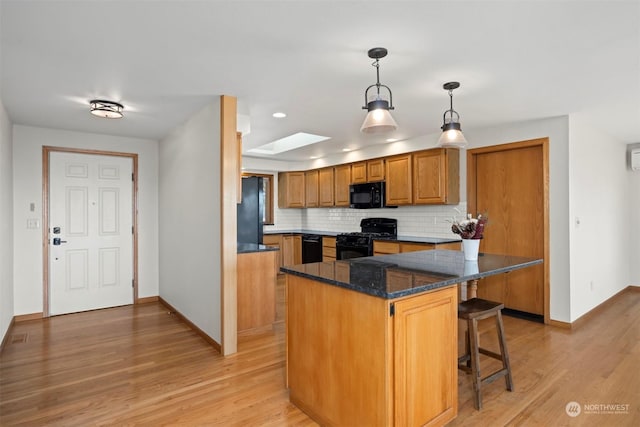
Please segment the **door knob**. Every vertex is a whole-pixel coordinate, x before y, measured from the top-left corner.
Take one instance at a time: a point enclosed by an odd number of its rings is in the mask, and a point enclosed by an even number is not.
[[[53,239],[53,245],[59,245],[63,243],[67,243],[67,241],[61,240],[62,239],[57,237]]]

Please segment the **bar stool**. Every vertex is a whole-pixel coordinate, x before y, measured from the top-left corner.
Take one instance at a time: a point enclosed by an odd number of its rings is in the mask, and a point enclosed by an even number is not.
[[[507,390],[512,391],[514,387],[511,372],[501,313],[504,304],[477,298],[473,298],[458,304],[458,318],[467,321],[467,330],[465,336],[465,354],[458,359],[458,368],[472,375],[474,405],[477,410],[482,409],[482,385],[491,383],[504,375]],[[500,348],[500,354],[479,347],[478,320],[496,316],[496,326]],[[480,353],[501,361],[503,368],[485,377],[481,377],[479,358]]]

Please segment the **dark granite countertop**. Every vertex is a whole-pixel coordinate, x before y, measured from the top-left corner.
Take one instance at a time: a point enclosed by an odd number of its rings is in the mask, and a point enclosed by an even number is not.
[[[261,244],[247,243],[237,243],[237,253],[239,254],[248,253],[261,252],[276,251],[280,249],[278,247],[266,246]]]
[[[452,285],[466,281],[478,279],[542,263],[542,259],[480,253],[477,261],[465,261],[463,251],[437,250],[428,250],[398,254],[370,257],[365,257],[331,262],[315,263],[281,267],[282,272],[303,277],[387,299],[393,299]]]

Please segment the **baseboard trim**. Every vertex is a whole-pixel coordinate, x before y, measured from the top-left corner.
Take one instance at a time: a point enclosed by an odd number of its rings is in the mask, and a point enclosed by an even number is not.
[[[167,308],[175,315],[208,343],[221,353],[221,345],[188,319],[170,304],[161,297],[158,297],[158,301],[162,304]]]
[[[572,329],[572,324],[568,322],[559,321],[551,319],[548,321],[548,325],[564,329]]]
[[[43,319],[43,312],[36,312],[38,313],[33,313],[29,314],[21,315],[14,316],[15,323],[16,322],[20,322],[32,320]]]
[[[572,322],[571,323],[553,320],[550,319],[548,325],[559,327],[565,329],[575,330],[580,328],[603,311],[626,293],[631,292],[640,292],[640,287],[632,285],[629,285],[584,314]]]
[[[9,338],[12,334],[12,331],[14,327],[15,323],[15,315],[11,320],[6,332],[0,344],[0,354],[1,354],[5,347],[6,343],[7,343]]]
[[[136,304],[144,304],[148,303],[157,302],[159,301],[159,297],[157,296],[150,296],[152,297],[148,297],[138,298],[135,303]]]

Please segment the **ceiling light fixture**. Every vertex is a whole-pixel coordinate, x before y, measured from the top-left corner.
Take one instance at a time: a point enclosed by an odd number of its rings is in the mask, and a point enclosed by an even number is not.
[[[443,124],[441,128],[443,132],[438,141],[438,146],[443,147],[453,147],[462,148],[466,147],[467,143],[466,139],[461,131],[461,127],[459,121],[459,114],[453,109],[452,92],[460,86],[460,82],[448,82],[443,85],[443,88],[448,91],[450,98],[450,109],[446,111],[443,116]]]
[[[362,108],[368,110],[367,114],[360,130],[364,133],[377,133],[395,130],[398,126],[389,111],[394,109],[392,101],[392,93],[389,87],[380,83],[379,72],[379,59],[386,57],[388,51],[384,48],[379,47],[368,50],[368,56],[375,60],[372,64],[376,69],[376,75],[377,79],[376,83],[369,86],[365,91],[365,104]],[[389,94],[389,100],[383,99],[380,92],[380,88],[385,88]],[[369,96],[369,90],[375,87],[375,91],[372,91],[372,96],[370,100]]]
[[[276,112],[271,115],[275,118],[284,118],[288,116],[285,113],[281,112]]]
[[[114,119],[123,118],[123,112],[124,107],[120,104],[115,102],[103,100],[90,100],[90,111],[93,115],[104,118]]]

